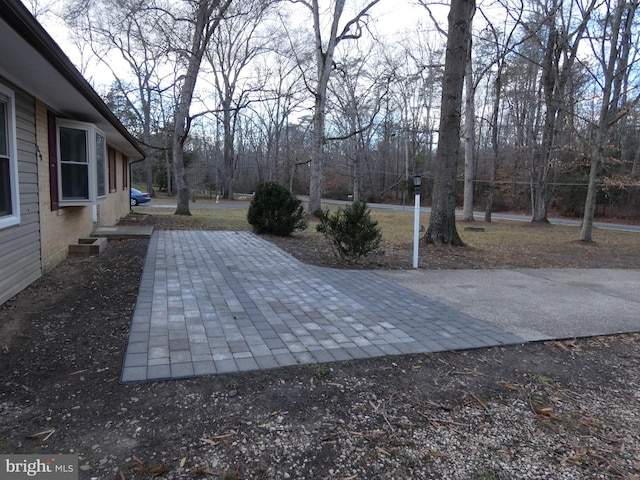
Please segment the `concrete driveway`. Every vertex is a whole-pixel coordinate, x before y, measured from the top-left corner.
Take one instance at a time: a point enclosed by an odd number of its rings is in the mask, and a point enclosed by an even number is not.
[[[569,338],[640,331],[640,270],[584,269],[531,269],[501,270],[426,270],[377,272],[383,277],[451,307],[458,311],[486,322],[529,341]]]

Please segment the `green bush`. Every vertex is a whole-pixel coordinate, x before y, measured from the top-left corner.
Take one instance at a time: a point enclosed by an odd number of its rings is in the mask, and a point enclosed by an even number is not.
[[[320,220],[316,230],[321,233],[330,241],[334,254],[342,261],[348,260],[355,262],[379,249],[382,236],[381,232],[377,225],[377,221],[371,219],[366,202],[360,201],[347,206],[344,210],[340,209],[332,215],[329,211],[319,211],[315,214]]]
[[[274,182],[266,182],[259,186],[250,205],[247,216],[248,223],[252,226],[255,232],[259,234],[267,233],[279,236],[288,236],[295,230],[301,230],[306,228],[307,224],[304,218],[305,214],[301,201],[294,196],[285,188]]]

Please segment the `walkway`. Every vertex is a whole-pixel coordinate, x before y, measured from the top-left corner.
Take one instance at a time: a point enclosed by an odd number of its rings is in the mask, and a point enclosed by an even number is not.
[[[326,269],[303,264],[268,242],[248,232],[182,231],[156,231],[151,238],[133,318],[121,380],[125,382],[178,378],[383,356],[456,350],[522,343],[522,339],[423,296],[371,272]]]

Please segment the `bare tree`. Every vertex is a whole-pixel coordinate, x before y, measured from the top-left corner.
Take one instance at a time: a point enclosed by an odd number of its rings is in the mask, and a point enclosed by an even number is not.
[[[443,82],[438,146],[432,201],[432,210],[428,229],[425,235],[425,241],[429,243],[463,246],[464,244],[458,234],[455,221],[456,193],[456,176],[458,157],[460,146],[460,134],[462,99],[462,94],[468,50],[470,43],[472,18],[475,12],[475,0],[452,0],[448,18],[447,48],[445,58],[445,70]]]
[[[186,44],[176,45],[176,51],[180,59],[184,64],[184,73],[181,77],[181,83],[178,89],[178,98],[174,118],[174,130],[172,139],[174,180],[177,192],[177,206],[175,214],[180,215],[190,215],[189,202],[189,191],[184,161],[184,146],[189,134],[192,120],[190,110],[203,58],[208,48],[212,36],[222,20],[232,0],[199,0],[171,17],[184,27],[184,31],[179,30],[175,33],[181,33]],[[172,31],[164,31],[168,38],[176,40],[176,35]],[[174,23],[170,29],[179,27]]]
[[[228,10],[228,19],[221,23],[214,34],[206,56],[213,70],[214,84],[220,103],[223,131],[223,173],[221,190],[225,198],[233,200],[235,165],[235,152],[234,143],[237,119],[241,109],[246,107],[250,95],[255,87],[244,73],[251,62],[264,51],[269,40],[265,32],[260,33],[259,28],[269,11],[271,0],[236,1]]]
[[[493,107],[490,121],[491,135],[491,144],[489,190],[485,211],[485,222],[491,222],[497,183],[497,177],[499,162],[499,132],[500,128],[499,121],[502,97],[503,77],[507,55],[528,38],[526,37],[514,42],[514,35],[522,20],[523,4],[519,1],[515,8],[508,8],[509,15],[512,19],[513,24],[511,28],[503,33],[493,23],[488,16],[483,14],[487,23],[487,29],[492,40],[495,58],[492,64],[495,68],[493,75]]]
[[[395,116],[399,115],[396,135],[398,139],[399,156],[404,167],[401,171],[405,180],[402,186],[403,203],[409,188],[409,176],[417,172],[429,176],[433,170],[432,160],[435,141],[436,124],[441,92],[444,63],[444,52],[436,40],[441,35],[433,36],[431,31],[421,31],[417,38],[404,40],[397,59],[393,61],[395,79],[391,84],[391,95]]]
[[[42,19],[55,11],[60,0],[28,0],[23,2],[30,11],[34,18],[35,18],[40,22],[42,22]]]
[[[604,16],[598,24],[603,28],[600,35],[590,35],[593,53],[599,66],[598,70],[594,73],[594,79],[600,83],[602,88],[601,103],[591,143],[590,154],[591,160],[588,187],[580,236],[581,241],[592,242],[592,231],[598,187],[597,183],[602,164],[607,155],[605,145],[611,144],[608,137],[611,129],[627,112],[630,105],[623,105],[622,100],[627,94],[623,91],[624,79],[628,77],[629,62],[632,43],[632,28],[635,14],[640,2],[620,0],[614,2],[606,0]],[[631,104],[638,103],[636,98]],[[597,38],[599,45],[594,44]]]
[[[379,57],[372,50],[365,52],[359,49],[352,49],[349,53],[344,55],[343,59],[335,64],[334,81],[330,83],[329,88],[333,95],[335,107],[334,111],[337,118],[336,124],[342,127],[336,135],[326,140],[343,140],[346,144],[345,152],[348,159],[349,174],[352,184],[353,202],[359,202],[364,191],[363,178],[367,153],[371,148],[372,133],[377,114],[380,110],[382,102],[388,93],[391,76],[388,72],[384,72],[384,65],[374,64],[371,60]]]
[[[470,222],[474,221],[474,203],[475,161],[475,150],[476,146],[475,137],[475,85],[473,73],[472,50],[472,45],[469,45],[468,54],[465,69],[465,132],[464,137],[465,145],[464,154],[465,158],[464,175],[464,195],[462,216],[461,221],[466,222]]]
[[[547,34],[542,41],[543,54],[541,82],[545,112],[541,146],[538,152],[532,158],[533,162],[531,173],[532,222],[548,223],[549,184],[558,156],[562,139],[561,135],[569,109],[564,107],[569,96],[568,88],[578,56],[579,48],[592,14],[599,0],[590,0],[586,6],[571,3],[570,10],[565,10],[562,0],[548,0],[542,23],[534,27]],[[574,19],[579,22],[574,26]]]
[[[285,184],[290,171],[287,152],[287,130],[290,116],[302,101],[302,95],[304,91],[299,70],[293,59],[289,58],[280,50],[278,45],[274,45],[273,51],[264,57],[261,63],[256,69],[256,73],[259,83],[264,85],[257,104],[260,110],[256,114],[256,121],[260,123],[265,138],[266,148],[266,174],[263,180],[274,181],[279,181]],[[277,35],[273,42],[277,42]]]
[[[326,38],[323,29],[323,17],[318,0],[289,0],[293,3],[303,4],[311,13],[313,20],[314,41],[316,66],[316,80],[314,88],[308,81],[307,84],[314,96],[313,133],[313,145],[310,177],[309,210],[312,214],[321,208],[321,203],[323,184],[323,152],[325,140],[325,114],[327,102],[327,92],[329,80],[333,69],[335,47],[344,40],[356,40],[360,38],[365,27],[365,22],[369,12],[380,0],[372,0],[367,4],[340,28],[342,15],[344,11],[346,0],[335,0],[329,19],[330,28]]]

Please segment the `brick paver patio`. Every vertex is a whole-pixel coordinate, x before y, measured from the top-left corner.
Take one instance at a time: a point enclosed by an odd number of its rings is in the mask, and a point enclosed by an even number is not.
[[[370,271],[329,269],[303,264],[270,243],[249,232],[209,231],[156,231],[151,238],[131,327],[121,380],[127,382],[179,378],[391,355],[458,350],[523,343],[522,339],[409,290]]]

